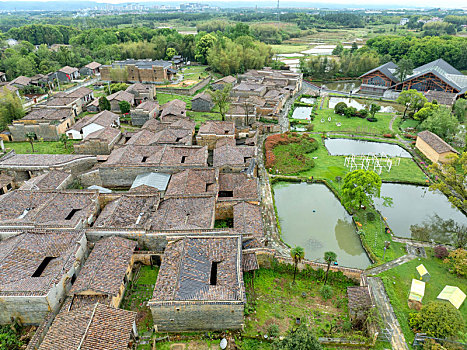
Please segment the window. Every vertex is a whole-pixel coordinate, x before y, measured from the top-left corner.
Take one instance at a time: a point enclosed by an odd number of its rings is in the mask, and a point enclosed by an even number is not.
[[[208,192],[212,190],[214,184],[212,183],[206,183],[205,188],[205,192]]]
[[[210,285],[217,285],[217,275],[218,263],[220,262],[212,262],[211,265],[210,283]]]
[[[77,277],[76,274],[73,274],[71,280],[71,284],[73,285],[76,280]]]
[[[148,157],[147,156],[143,156],[142,159],[142,163],[145,163],[147,161]]]
[[[179,140],[183,139],[181,137],[177,137],[175,141],[177,143],[181,141]]]
[[[65,220],[71,220],[75,214],[81,210],[82,209],[72,209],[65,218]]]
[[[182,156],[181,163],[184,164],[187,158],[187,156]]]
[[[40,277],[43,272],[51,261],[57,257],[45,257],[41,263],[32,275],[31,277]]]
[[[233,197],[234,195],[233,191],[219,191],[218,196],[219,197],[224,197],[222,198],[229,197]]]

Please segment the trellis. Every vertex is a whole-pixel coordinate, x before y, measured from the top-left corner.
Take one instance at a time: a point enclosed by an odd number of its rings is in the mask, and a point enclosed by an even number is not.
[[[381,176],[382,171],[385,170],[388,172],[390,172],[393,166],[396,166],[400,164],[400,158],[396,157],[393,159],[387,155],[383,154],[379,155],[372,154],[368,155],[358,156],[352,155],[345,157],[344,162],[344,166],[350,168],[350,171],[359,170],[357,169],[368,170],[372,170]]]

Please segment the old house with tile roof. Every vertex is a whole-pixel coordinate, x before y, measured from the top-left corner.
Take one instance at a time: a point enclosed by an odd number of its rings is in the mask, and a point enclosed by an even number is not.
[[[0,173],[0,195],[4,194],[14,189],[16,185],[13,176],[6,174]]]
[[[67,83],[79,78],[80,74],[78,68],[74,67],[66,66],[57,71],[54,75],[54,78],[56,78],[61,81]]]
[[[198,145],[207,146],[209,150],[213,150],[216,146],[218,140],[225,138],[235,139],[236,130],[234,122],[228,121],[207,121],[202,123],[200,127],[196,136],[196,140]]]
[[[146,146],[129,145],[114,150],[108,158],[106,162],[102,163],[99,168],[99,173],[103,186],[108,187],[130,187],[137,175],[152,172],[162,172],[171,174],[185,169],[203,167],[207,166],[208,151],[206,147],[193,146],[160,145],[150,146]]]
[[[196,236],[174,237],[167,245],[152,298],[149,302],[156,330],[163,332],[173,332],[211,330],[241,329],[244,323],[243,317],[245,298],[242,270],[242,241],[241,236],[232,235],[226,236],[204,236]]]
[[[94,61],[86,65],[79,70],[80,75],[86,76],[93,75],[98,75],[100,74],[100,70],[101,64],[97,62]]]
[[[160,119],[162,122],[166,122],[170,123],[178,120],[187,118],[186,111],[186,102],[181,100],[175,99],[164,104],[160,108]]]
[[[191,110],[196,111],[205,112],[209,112],[213,109],[214,105],[214,103],[210,94],[205,92],[201,92],[194,96],[191,100]]]
[[[65,133],[67,129],[71,127],[75,122],[75,114],[72,109],[68,108],[61,109],[49,108],[33,108],[30,113],[20,119],[12,121],[12,124],[8,126],[11,134],[12,141],[27,141],[28,137],[27,138],[28,133],[34,133],[37,140],[42,139],[45,141],[59,141],[60,135]]]
[[[142,126],[146,122],[151,119],[155,119],[159,112],[159,105],[157,101],[149,100],[141,103],[131,110],[130,115],[131,113],[131,121],[132,125],[137,126]]]
[[[98,209],[98,196],[97,192],[91,191],[79,191],[69,190],[65,191],[37,190],[16,190],[0,196],[0,227],[8,228],[25,227],[48,228],[62,228],[77,229],[86,227],[94,221],[97,215]]]
[[[421,152],[430,160],[435,163],[445,163],[450,161],[450,157],[459,153],[456,150],[437,135],[427,130],[426,130],[418,133],[415,146]]]
[[[192,145],[193,137],[194,130],[190,130],[178,128],[172,128],[168,126],[156,132],[152,132],[147,129],[144,129],[134,134],[126,143],[126,145],[137,145],[139,146],[144,145],[148,146],[155,145],[171,144],[172,145],[185,145],[189,146]]]
[[[234,231],[240,233],[245,236],[252,236],[261,241],[264,239],[263,222],[261,213],[261,209],[260,205],[247,202],[239,202],[233,206],[233,225]]]
[[[74,177],[68,172],[57,170],[53,170],[36,176],[25,182],[18,190],[57,190],[66,189],[67,187],[72,181]]]
[[[178,173],[173,174],[169,183],[167,190],[165,194],[165,198],[183,196],[217,196],[218,188],[218,183],[219,173],[218,169],[210,168],[200,168],[198,169],[188,169]]]
[[[87,135],[81,142],[73,144],[75,154],[105,155],[109,155],[113,149],[116,144],[121,140],[122,134],[120,130],[113,127],[108,126],[93,132]]]
[[[229,75],[214,81],[211,85],[211,87],[214,91],[217,90],[223,89],[225,85],[229,84],[233,86],[235,83],[236,85],[237,80],[236,78],[230,75]]]
[[[222,170],[228,171],[235,172],[245,171],[251,164],[255,160],[256,156],[256,147],[244,146],[234,146],[226,145],[221,147],[215,148],[213,152],[213,166],[218,167]]]
[[[15,236],[0,241],[0,324],[9,324],[12,318],[20,320],[22,324],[39,324],[50,311],[57,311],[76,274],[87,251],[85,232],[74,230],[68,231],[26,231]]]
[[[146,101],[154,101],[154,99],[156,95],[156,86],[153,84],[148,84],[136,83],[129,86],[128,87],[125,91],[130,93],[134,95],[135,103],[138,105]]]
[[[111,236],[102,239],[96,242],[90,254],[80,272],[69,293],[74,298],[86,298],[89,296],[97,296],[106,300],[106,304],[115,307],[119,307],[122,298],[127,284],[130,279],[133,266],[133,254],[138,242],[115,236]]]
[[[50,328],[40,346],[38,350],[56,350],[59,343],[61,348],[68,350],[128,350],[133,349],[137,333],[135,321],[136,321],[136,313],[129,311],[115,308],[98,303],[70,310],[62,310],[54,320]]]
[[[134,95],[128,92],[121,90],[106,97],[109,102],[110,102],[111,110],[113,112],[119,113],[120,112],[120,108],[119,104],[121,101],[125,101],[129,103],[131,107],[132,106],[135,106],[135,102]]]
[[[136,59],[126,59],[128,60],[115,61],[110,65],[104,65],[100,67],[101,79],[105,81],[113,81],[113,71],[118,69],[124,71],[128,82],[136,83],[137,82],[146,83],[163,82],[171,79],[176,72],[172,68],[172,62],[160,60],[142,59],[134,60]]]
[[[71,128],[66,131],[67,136],[72,139],[76,140],[80,140],[86,138],[90,134],[107,127],[111,127],[118,128],[120,125],[120,119],[119,115],[106,110],[99,113],[92,115],[88,115],[81,119]]]
[[[24,76],[19,76],[8,83],[8,85],[13,86],[19,89],[22,89],[29,85],[31,82],[31,78]]]

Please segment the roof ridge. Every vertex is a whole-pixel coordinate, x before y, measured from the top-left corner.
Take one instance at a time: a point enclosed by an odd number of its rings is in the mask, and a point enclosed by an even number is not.
[[[97,302],[94,307],[93,310],[92,314],[89,321],[82,338],[78,347],[76,350],[80,350],[82,345],[84,341],[90,326],[94,317],[97,307],[100,304]]]

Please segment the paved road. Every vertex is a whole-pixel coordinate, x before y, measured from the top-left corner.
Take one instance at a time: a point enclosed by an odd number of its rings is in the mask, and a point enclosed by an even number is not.
[[[408,347],[405,338],[391,304],[385,290],[383,283],[379,277],[368,277],[367,280],[376,305],[377,306],[385,326],[392,329],[392,334],[391,343],[393,350],[408,350]]]
[[[410,261],[416,258],[416,256],[414,255],[407,254],[394,260],[393,260],[386,263],[370,269],[366,270],[365,273],[367,276],[376,275],[383,272],[391,269],[398,266]]]

